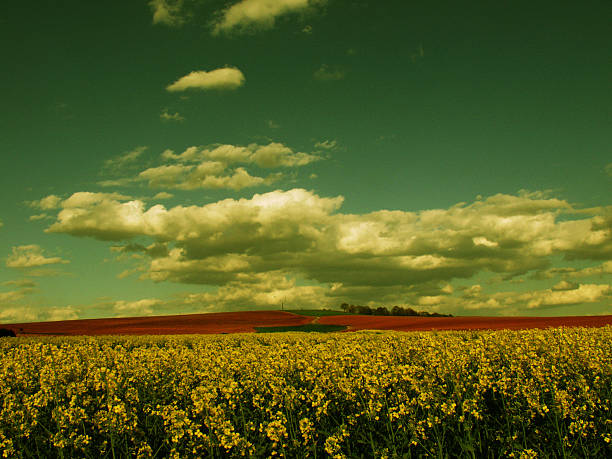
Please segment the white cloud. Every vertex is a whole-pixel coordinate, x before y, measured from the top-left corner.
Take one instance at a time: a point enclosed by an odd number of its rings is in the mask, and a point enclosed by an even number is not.
[[[338,148],[338,142],[335,140],[326,140],[319,142],[315,143],[315,147],[320,149],[327,150],[334,150]]]
[[[230,32],[234,31],[243,32],[255,28],[267,29],[273,27],[277,18],[290,13],[300,12],[323,1],[309,0],[242,0],[224,10],[218,21],[214,25],[213,33]]]
[[[158,299],[144,299],[130,302],[126,301],[116,301],[113,306],[113,310],[117,317],[144,316],[152,315],[154,307],[162,304],[162,301]]]
[[[26,268],[37,267],[50,264],[59,264],[57,263],[65,264],[70,262],[59,257],[44,257],[43,250],[40,246],[32,244],[33,245],[26,245],[14,247],[12,249],[12,254],[6,259],[6,266],[13,268]]]
[[[105,168],[109,169],[118,170],[136,162],[147,149],[148,147],[144,146],[140,146],[132,150],[124,153],[116,157],[106,160],[104,164]],[[46,199],[50,197],[44,198]]]
[[[179,112],[171,113],[166,109],[164,109],[160,115],[160,118],[164,121],[173,121],[180,122],[185,120],[185,119]]]
[[[153,24],[162,24],[172,26],[179,26],[184,22],[183,11],[182,13],[183,4],[183,0],[150,0],[149,4],[153,12]]]
[[[266,145],[252,144],[241,146],[225,144],[202,147],[191,146],[178,155],[171,150],[165,150],[160,157],[169,164],[147,168],[134,177],[102,182],[101,185],[111,185],[130,184],[136,182],[147,182],[150,187],[155,188],[163,187],[173,189],[191,190],[200,188],[240,190],[249,187],[270,185],[283,177],[282,173],[273,173],[264,177],[253,175],[243,167],[236,167],[237,164],[251,165],[266,169],[301,167],[322,159],[319,155],[296,151],[281,143],[273,142]]]
[[[30,221],[36,221],[52,218],[51,216],[45,213],[40,214],[32,215],[29,218]]]
[[[296,167],[300,167],[323,159],[319,155],[295,151],[289,147],[279,142],[272,142],[266,145],[260,145],[255,143],[244,146],[225,144],[202,147],[191,146],[182,153],[178,155],[167,149],[161,156],[165,159],[183,163],[207,161],[215,161],[226,166],[238,163],[247,164],[254,164],[263,168]]]
[[[190,89],[213,90],[233,90],[238,88],[244,84],[245,78],[243,74],[239,69],[232,67],[227,67],[209,71],[194,71],[182,77],[167,87],[166,89],[171,92],[184,91]]]
[[[46,309],[43,316],[45,321],[55,321],[74,320],[79,318],[80,309],[76,308],[72,306],[67,306],[63,307],[54,307]]]
[[[362,214],[340,213],[343,197],[324,198],[302,188],[254,195],[251,199],[227,199],[202,206],[177,206],[168,209],[158,204],[148,208],[140,201],[114,198],[103,194],[85,199],[72,196],[62,203],[63,209],[47,231],[118,241],[137,236],[150,238],[165,248],[154,253],[143,246],[133,248],[147,256],[138,258],[143,278],[182,283],[238,287],[260,276],[283,275],[290,279],[304,279],[319,285],[318,293],[329,299],[346,298],[350,300],[377,298],[388,304],[426,303],[433,308],[494,309],[548,305],[561,301],[569,301],[569,291],[589,302],[605,291],[588,285],[574,289],[563,283],[547,292],[520,297],[515,291],[496,296],[485,294],[479,283],[454,294],[450,282],[455,279],[468,279],[480,273],[492,272],[506,279],[524,274],[548,270],[553,260],[568,256],[584,260],[612,258],[612,220],[605,217],[612,209],[602,209],[603,214],[569,220],[558,218],[561,213],[574,214],[573,206],[562,200],[532,196],[496,195],[467,204],[460,203],[449,208],[411,212],[386,210]],[[201,151],[196,149],[188,155],[191,160],[200,160]],[[605,273],[608,266],[604,264],[600,272]]]
[[[528,308],[536,308],[544,306],[554,306],[571,305],[585,303],[591,303],[599,301],[612,293],[612,286],[605,284],[580,284],[578,288],[572,289],[556,290],[552,289],[527,293],[521,296],[520,299],[526,301]]]
[[[164,192],[160,192],[153,196],[154,201],[155,200],[160,200],[171,199],[174,195],[170,193]]]
[[[18,307],[0,308],[0,321],[7,323],[19,323],[32,322],[38,320],[38,314],[30,308]]]
[[[51,210],[59,208],[60,204],[63,200],[59,196],[53,195],[49,195],[45,197],[38,200],[26,202],[30,207],[37,208],[43,210]]]

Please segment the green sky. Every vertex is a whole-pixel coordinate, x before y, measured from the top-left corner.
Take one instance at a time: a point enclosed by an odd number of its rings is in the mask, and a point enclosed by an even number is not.
[[[275,308],[281,305],[298,308],[337,307],[342,303],[406,306],[461,315],[559,315],[612,314],[612,4],[608,1],[465,1],[231,0],[38,1],[4,2],[0,9],[2,109],[0,113],[0,223],[0,322],[11,322]]]

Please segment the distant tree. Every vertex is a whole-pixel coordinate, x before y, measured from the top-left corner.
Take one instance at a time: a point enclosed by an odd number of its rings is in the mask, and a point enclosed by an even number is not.
[[[380,315],[385,316],[389,315],[389,312],[387,308],[381,306],[381,307],[376,308],[373,313],[375,315]]]
[[[16,337],[16,335],[14,331],[12,329],[0,328],[0,337]]]
[[[358,314],[367,315],[372,315],[372,309],[368,306],[356,306],[357,312]]]
[[[342,303],[341,306],[340,306],[343,311],[348,312],[350,305],[347,303]]]

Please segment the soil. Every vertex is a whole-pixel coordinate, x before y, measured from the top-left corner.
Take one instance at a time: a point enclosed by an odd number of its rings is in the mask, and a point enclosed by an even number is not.
[[[255,327],[290,326],[303,325],[311,323],[325,325],[347,325],[347,331],[370,329],[406,331],[442,330],[511,329],[545,328],[554,327],[599,327],[612,324],[612,315],[600,316],[532,317],[421,317],[350,315],[311,317],[280,311],[246,311],[236,312],[164,316],[102,319],[90,319],[32,323],[8,324],[3,326],[15,331],[18,336],[65,335],[142,335],[246,333],[255,332]]]

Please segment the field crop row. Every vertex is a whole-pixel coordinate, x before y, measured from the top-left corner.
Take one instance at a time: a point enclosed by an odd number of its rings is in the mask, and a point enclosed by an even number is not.
[[[44,338],[0,339],[1,373],[0,452],[6,457],[177,457],[277,456],[292,457],[607,457],[612,456],[612,327],[586,328],[483,332],[362,333],[195,336]]]

